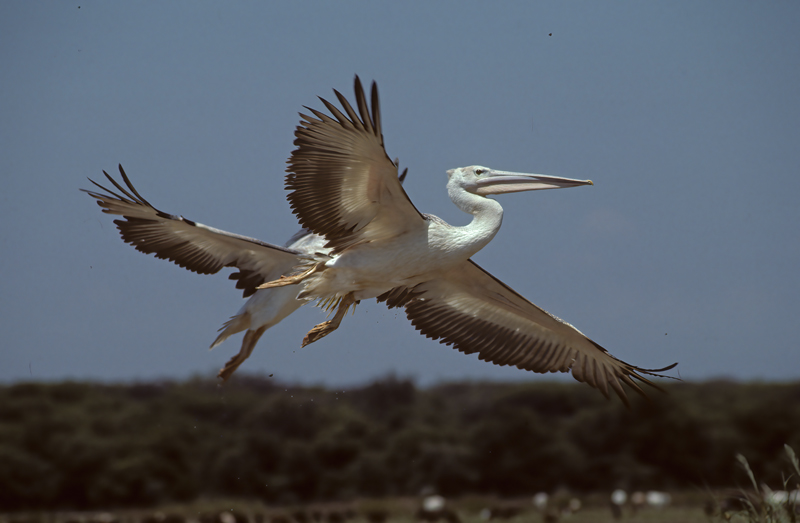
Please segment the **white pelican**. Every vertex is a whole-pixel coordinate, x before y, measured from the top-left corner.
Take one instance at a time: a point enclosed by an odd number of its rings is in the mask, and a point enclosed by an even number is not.
[[[476,165],[448,171],[447,192],[458,208],[474,216],[469,226],[455,227],[434,216],[420,213],[411,203],[398,178],[398,166],[388,158],[384,148],[377,87],[373,81],[370,112],[360,79],[355,77],[356,110],[334,89],[344,113],[330,102],[320,99],[333,116],[308,108],[316,118],[304,115],[295,132],[295,148],[288,162],[286,185],[290,204],[302,227],[325,239],[324,249],[290,250],[224,232],[156,211],[133,188],[122,173],[133,196],[108,177],[129,199],[89,192],[108,213],[125,215],[127,222],[116,221],[124,239],[143,252],[150,252],[201,273],[217,272],[223,266],[236,266],[240,272],[230,275],[246,293],[258,290],[286,290],[288,314],[298,307],[295,301],[312,301],[336,311],[332,319],[315,326],[303,340],[304,347],[337,329],[348,309],[363,299],[375,298],[391,307],[404,307],[408,318],[421,333],[468,354],[477,353],[482,360],[541,373],[572,371],[573,378],[597,388],[608,398],[610,388],[628,405],[622,382],[644,395],[634,379],[659,388],[644,376],[673,368],[643,369],[621,361],[572,326],[531,303],[478,266],[469,258],[489,243],[502,225],[502,206],[487,196],[522,191],[593,185],[591,181],[500,171]],[[248,327],[237,325],[246,314],[249,302],[227,325],[217,341]],[[257,329],[246,334],[256,339],[264,332]],[[144,217],[138,216],[133,209],[146,209]]]
[[[97,199],[104,213],[122,216],[126,220],[114,220],[123,240],[142,252],[172,261],[178,265],[199,274],[215,274],[225,266],[239,269],[228,277],[237,281],[236,287],[243,290],[243,297],[249,298],[236,314],[220,328],[220,333],[209,348],[213,349],[235,333],[245,331],[240,350],[217,374],[225,382],[249,356],[265,331],[277,324],[307,302],[296,298],[297,292],[291,288],[257,289],[258,285],[289,272],[306,257],[318,252],[328,253],[324,238],[304,228],[292,236],[283,247],[217,229],[158,210],[139,194],[120,165],[119,170],[127,189],[120,184],[104,171],[105,176],[121,195],[91,180],[88,180],[106,193],[82,190]],[[399,178],[401,184],[407,172],[406,168]]]

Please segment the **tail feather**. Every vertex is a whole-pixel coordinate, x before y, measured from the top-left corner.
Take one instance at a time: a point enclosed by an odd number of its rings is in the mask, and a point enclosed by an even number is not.
[[[236,315],[232,317],[220,327],[220,333],[210,347],[209,350],[213,349],[232,335],[250,328],[251,322],[251,318],[249,312],[244,312],[244,313]]]

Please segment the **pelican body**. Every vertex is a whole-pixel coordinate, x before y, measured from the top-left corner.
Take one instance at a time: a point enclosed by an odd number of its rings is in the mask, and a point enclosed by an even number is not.
[[[324,259],[320,268],[306,280],[304,290],[298,295],[300,299],[321,299],[340,298],[351,292],[356,301],[373,298],[400,286],[411,287],[454,269],[466,261],[490,242],[499,230],[502,223],[503,211],[499,203],[485,195],[551,188],[591,185],[590,181],[499,171],[480,166],[471,166],[448,171],[448,191],[454,203],[463,211],[473,215],[472,222],[467,226],[455,227],[432,215],[424,215],[398,234],[387,238],[356,243]]]
[[[621,361],[572,326],[537,307],[474,263],[470,258],[492,240],[502,224],[503,209],[492,196],[515,192],[594,185],[589,181],[537,174],[513,173],[476,165],[447,171],[447,192],[456,206],[473,217],[469,225],[453,227],[437,217],[419,212],[404,191],[397,161],[390,161],[384,147],[377,85],[372,82],[371,111],[359,77],[355,78],[356,109],[335,89],[342,109],[320,97],[330,114],[306,107],[314,116],[301,115],[285,181],[290,206],[305,232],[284,248],[218,230],[156,210],[139,195],[119,167],[128,191],[106,174],[107,178],[125,195],[88,191],[108,213],[125,216],[126,220],[115,220],[124,240],[142,250],[201,273],[213,273],[228,265],[240,270],[230,276],[252,298],[224,327],[213,347],[235,332],[247,330],[240,352],[219,374],[225,379],[247,357],[263,332],[309,300],[336,312],[331,319],[315,326],[303,340],[303,347],[337,330],[348,309],[364,299],[376,298],[390,307],[403,307],[409,320],[424,335],[490,362],[538,372],[572,372],[573,377],[600,390],[607,398],[611,389],[628,405],[622,382],[644,395],[635,380],[659,388],[644,376],[673,368],[643,369]]]

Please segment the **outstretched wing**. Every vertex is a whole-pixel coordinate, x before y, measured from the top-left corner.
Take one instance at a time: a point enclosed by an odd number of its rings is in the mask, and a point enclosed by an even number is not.
[[[356,75],[355,90],[358,113],[338,91],[334,91],[344,110],[346,115],[326,100],[320,99],[334,117],[307,107],[317,118],[301,114],[302,120],[295,132],[295,148],[288,162],[286,188],[291,192],[287,197],[293,210],[301,224],[316,233],[324,236],[335,253],[358,243],[394,237],[416,227],[424,227],[425,219],[413,205],[404,191],[398,178],[397,166],[388,157],[384,148],[377,86],[373,82],[371,95],[372,115],[367,106],[366,96],[360,81]]]
[[[263,242],[259,240],[219,230],[178,216],[165,213],[155,208],[136,191],[120,164],[119,171],[127,189],[104,171],[106,178],[121,194],[115,192],[91,180],[89,180],[104,192],[81,189],[97,200],[104,213],[118,215],[125,219],[114,220],[123,240],[142,252],[171,261],[182,267],[200,274],[215,274],[225,267],[234,267],[239,270],[228,277],[237,281],[236,287],[244,291],[244,297],[251,296],[262,283],[274,280],[287,273],[300,262],[303,253]]]
[[[514,365],[521,369],[542,373],[571,371],[574,378],[600,390],[608,398],[610,386],[627,406],[628,402],[622,383],[645,395],[633,378],[653,387],[659,387],[642,375],[668,370],[676,365],[654,370],[638,368],[620,360],[569,324],[548,313],[527,300],[474,263],[468,260],[442,276],[409,288],[397,288],[377,298],[391,307],[404,306],[409,319],[421,333],[468,354],[478,353],[480,359],[500,365]]]

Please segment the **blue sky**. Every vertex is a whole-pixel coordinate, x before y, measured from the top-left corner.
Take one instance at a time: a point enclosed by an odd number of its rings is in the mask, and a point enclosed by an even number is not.
[[[445,170],[470,164],[593,180],[596,186],[498,197],[506,212],[502,230],[475,260],[536,304],[565,319],[625,361],[649,368],[677,362],[683,379],[787,380],[800,378],[800,204],[800,5],[788,2],[549,3],[245,2],[76,2],[0,3],[0,151],[0,252],[3,348],[0,352],[0,381],[79,379],[134,380],[212,376],[238,348],[239,337],[209,352],[218,327],[241,306],[241,295],[223,275],[200,276],[135,251],[120,240],[110,219],[80,189],[121,163],[141,193],[158,208],[216,227],[281,244],[298,228],[283,192],[283,173],[302,105],[322,108],[316,96],[331,97],[333,87],[351,97],[353,75],[380,85],[386,151],[410,169],[405,188],[418,208],[460,225],[469,221],[447,198]],[[364,302],[336,333],[301,350],[300,340],[324,315],[308,306],[266,334],[242,370],[267,374],[284,381],[337,386],[358,383],[393,373],[427,384],[444,379],[528,380],[543,377],[484,363],[420,336],[401,312]]]

